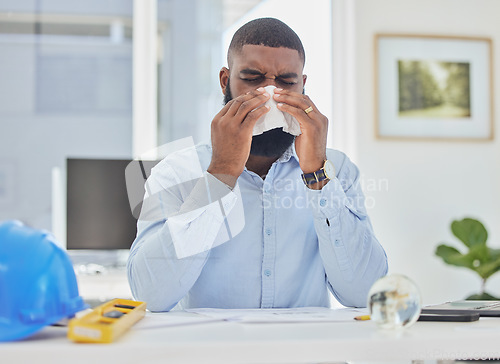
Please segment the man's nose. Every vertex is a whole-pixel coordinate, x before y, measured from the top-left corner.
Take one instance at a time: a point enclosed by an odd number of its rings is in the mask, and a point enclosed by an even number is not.
[[[265,80],[266,86],[264,87],[269,86],[273,86],[277,87],[276,82],[276,78],[274,77],[265,77],[266,81]]]

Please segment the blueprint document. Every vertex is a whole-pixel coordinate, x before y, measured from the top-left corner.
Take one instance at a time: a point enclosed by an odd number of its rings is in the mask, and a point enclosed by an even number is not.
[[[151,329],[175,326],[179,326],[196,325],[224,321],[218,318],[213,318],[206,316],[196,315],[182,311],[176,311],[160,313],[153,313],[148,311],[143,319],[133,326],[133,330]]]
[[[364,308],[343,308],[333,309],[322,307],[302,307],[298,308],[270,309],[216,309],[210,308],[188,309],[187,311],[215,319],[247,323],[285,323],[308,322],[352,322],[355,316],[368,314],[368,310]]]

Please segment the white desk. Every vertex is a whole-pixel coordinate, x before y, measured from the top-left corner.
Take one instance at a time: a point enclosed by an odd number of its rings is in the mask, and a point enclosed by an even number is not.
[[[25,341],[0,344],[0,356],[2,363],[105,363],[233,363],[329,363],[348,360],[356,364],[369,362],[388,363],[396,361],[409,363],[413,360],[472,358],[500,358],[500,319],[482,319],[472,323],[449,323],[419,322],[407,330],[397,334],[378,331],[372,321],[359,321],[336,323],[264,324],[245,324],[229,322],[215,322],[196,325],[145,329],[132,329],[113,344],[76,344],[66,339],[66,329],[61,327],[48,327]],[[171,312],[164,315],[195,315],[182,312]]]

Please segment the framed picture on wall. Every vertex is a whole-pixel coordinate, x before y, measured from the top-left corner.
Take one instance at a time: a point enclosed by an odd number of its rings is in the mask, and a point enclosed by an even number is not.
[[[488,38],[419,35],[375,34],[375,72],[376,136],[381,139],[400,139],[405,138],[480,141],[493,140],[493,98],[492,41]]]

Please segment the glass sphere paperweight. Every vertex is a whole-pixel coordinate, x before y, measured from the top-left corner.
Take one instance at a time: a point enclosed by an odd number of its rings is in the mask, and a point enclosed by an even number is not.
[[[419,291],[417,287],[408,277],[398,274],[393,274],[381,278],[374,283],[369,292],[368,297],[368,306],[370,310],[371,320],[375,322],[379,328],[391,330],[395,330],[408,327],[414,324],[418,319],[421,309],[421,299]]]

